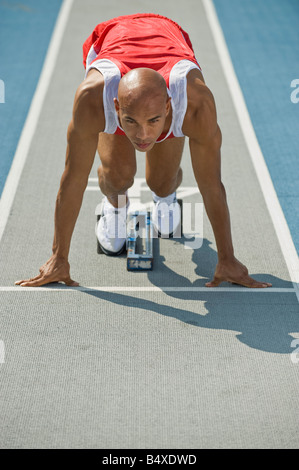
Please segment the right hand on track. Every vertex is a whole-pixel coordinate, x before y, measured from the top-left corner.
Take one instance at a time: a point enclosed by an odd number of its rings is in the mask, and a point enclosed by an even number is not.
[[[40,274],[33,278],[25,280],[20,280],[15,282],[15,285],[19,285],[23,287],[34,287],[41,286],[46,284],[60,282],[64,282],[68,286],[79,286],[79,283],[75,281],[70,278],[70,266],[67,260],[60,258],[53,254],[50,259],[40,268]]]

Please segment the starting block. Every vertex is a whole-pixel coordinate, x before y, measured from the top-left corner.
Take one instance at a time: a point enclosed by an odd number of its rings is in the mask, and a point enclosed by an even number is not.
[[[151,214],[148,210],[143,212],[137,211],[128,215],[127,232],[127,271],[149,270],[153,270],[153,226],[151,220]]]
[[[154,228],[151,218],[151,212],[146,210],[142,211],[136,211],[128,214],[127,221],[126,242],[123,250],[127,250],[127,271],[145,271],[153,269],[153,239],[161,237]],[[182,235],[182,199],[177,199],[181,209],[181,225],[175,234],[171,234],[169,238],[180,238]],[[97,253],[100,254],[103,252],[97,239]],[[97,214],[97,224],[100,218],[100,214]]]

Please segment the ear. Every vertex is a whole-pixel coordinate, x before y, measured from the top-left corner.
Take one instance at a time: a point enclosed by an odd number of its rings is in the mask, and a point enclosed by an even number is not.
[[[168,115],[170,111],[171,107],[171,97],[168,96],[166,103],[166,115]]]
[[[116,112],[119,112],[120,107],[119,104],[119,100],[118,102],[117,98],[115,98],[113,99]]]

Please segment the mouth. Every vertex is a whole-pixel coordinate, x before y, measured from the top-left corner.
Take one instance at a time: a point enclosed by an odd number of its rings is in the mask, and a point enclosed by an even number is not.
[[[139,143],[135,142],[136,146],[140,149],[143,150],[145,150],[152,144],[148,143]]]

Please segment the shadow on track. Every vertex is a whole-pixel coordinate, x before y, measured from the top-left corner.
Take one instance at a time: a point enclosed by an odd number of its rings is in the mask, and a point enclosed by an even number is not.
[[[243,291],[221,292],[210,291],[202,292],[164,291],[162,299],[160,293],[155,294],[161,301],[165,295],[186,301],[183,309],[143,298],[126,294],[94,290],[86,288],[84,292],[99,299],[114,303],[121,307],[136,308],[154,312],[167,317],[171,317],[195,327],[235,331],[237,339],[248,346],[255,349],[273,353],[288,354],[292,353],[291,342],[293,338],[290,334],[298,331],[298,304],[292,293],[271,293],[271,288],[266,292],[260,293],[252,292],[248,288],[248,293]],[[201,277],[193,283],[186,278],[176,273],[164,264],[164,257],[159,254],[159,243],[155,243],[155,269],[147,274],[152,284],[163,289],[163,286],[196,287],[204,286],[206,281],[210,278],[217,260],[217,253],[211,248],[209,240],[204,240],[201,250],[194,250],[192,260],[196,265],[195,272]],[[292,288],[292,283],[272,276],[259,273],[252,276],[258,279],[262,279],[272,283],[274,287]],[[204,315],[188,310],[188,304],[198,302],[204,302],[204,307],[208,313]],[[180,241],[171,241],[175,243],[182,243],[184,239]],[[223,286],[229,284],[223,282]]]

